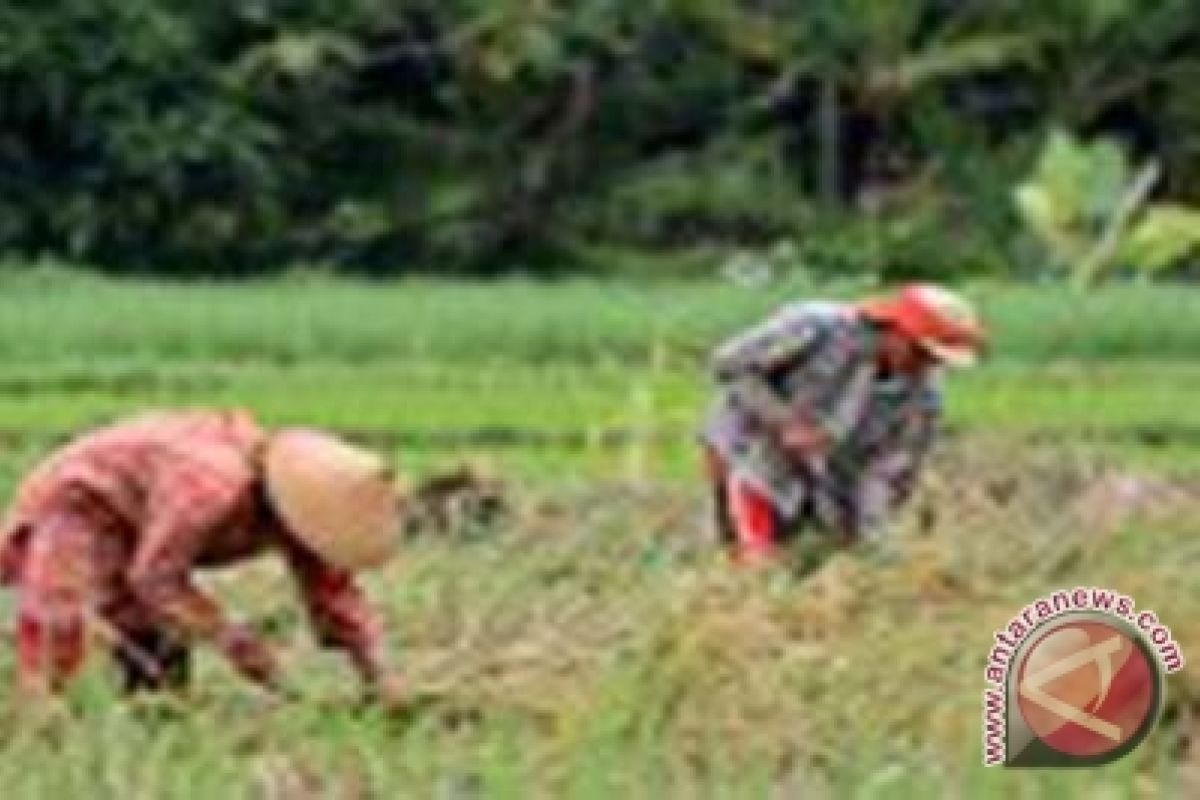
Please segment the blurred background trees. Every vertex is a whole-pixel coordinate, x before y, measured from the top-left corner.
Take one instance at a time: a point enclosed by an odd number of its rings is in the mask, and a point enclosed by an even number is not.
[[[1065,158],[1062,142],[1105,142],[1122,166],[1153,164],[1155,175],[1138,203],[1173,212],[1157,218],[1158,238],[1128,221],[1129,236],[1104,252],[1106,273],[1152,260],[1154,271],[1184,268],[1194,249],[1163,242],[1200,240],[1189,204],[1200,203],[1200,10],[1193,0],[658,0],[247,0],[9,0],[0,7],[0,249],[23,255],[51,254],[111,269],[239,276],[306,262],[380,274],[412,270],[479,275],[508,270],[709,273],[731,253],[753,250],[816,272],[858,271],[883,275],[1031,274],[1062,267],[1067,251],[1029,204],[1030,186],[1059,182],[1046,198],[1074,198],[1046,159]],[[1119,203],[1119,188],[1102,200],[1061,202]]]

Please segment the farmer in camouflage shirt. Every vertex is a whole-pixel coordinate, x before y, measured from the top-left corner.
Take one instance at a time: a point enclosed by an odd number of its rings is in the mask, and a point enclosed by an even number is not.
[[[782,532],[808,521],[839,536],[844,543],[878,540],[885,532],[888,513],[910,496],[921,461],[933,438],[941,404],[936,375],[938,366],[970,366],[983,344],[983,330],[969,304],[949,291],[931,285],[914,283],[890,297],[854,304],[804,302],[788,305],[765,322],[718,348],[711,363],[721,394],[705,425],[703,435],[722,535],[741,560],[760,561],[772,555]]]

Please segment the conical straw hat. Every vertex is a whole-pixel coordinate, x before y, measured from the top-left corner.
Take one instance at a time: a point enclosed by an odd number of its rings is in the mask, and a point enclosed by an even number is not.
[[[392,481],[392,471],[379,457],[319,431],[295,428],[278,431],[269,439],[264,456],[267,488],[272,504],[290,531],[314,552],[336,567],[349,570],[360,570],[381,566],[393,553],[399,532],[400,498]]]

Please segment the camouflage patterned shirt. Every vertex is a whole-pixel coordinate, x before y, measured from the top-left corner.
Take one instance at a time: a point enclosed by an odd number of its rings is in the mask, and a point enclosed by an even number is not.
[[[880,331],[848,305],[826,302],[802,302],[786,306],[766,321],[720,346],[712,358],[712,369],[721,393],[704,426],[702,439],[718,450],[740,476],[767,493],[783,516],[796,522],[807,518],[830,530],[873,540],[885,532],[888,513],[909,496],[923,456],[932,441],[940,411],[940,394],[935,377],[881,376],[877,363]],[[778,446],[773,431],[780,422],[790,419],[803,419],[824,429],[832,444],[826,456],[798,459]]]

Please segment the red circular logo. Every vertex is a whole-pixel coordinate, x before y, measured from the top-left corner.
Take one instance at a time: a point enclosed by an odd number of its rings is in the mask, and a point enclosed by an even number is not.
[[[1091,619],[1066,621],[1049,629],[1028,648],[1017,672],[1017,694],[1020,713],[1034,735],[1052,749],[1068,757],[1083,758],[1100,756],[1126,746],[1135,737],[1145,736],[1147,718],[1157,711],[1158,675],[1150,656],[1124,625]]]

